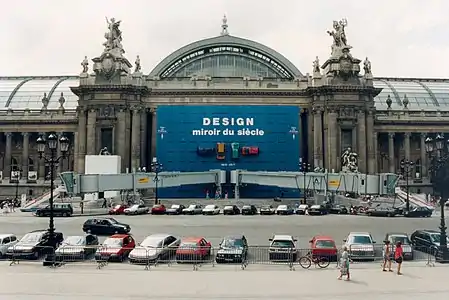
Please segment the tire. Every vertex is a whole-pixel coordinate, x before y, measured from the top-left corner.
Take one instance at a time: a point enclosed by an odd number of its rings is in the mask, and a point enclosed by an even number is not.
[[[320,268],[327,268],[329,266],[330,262],[330,260],[326,257],[321,257],[317,259],[319,260],[318,261],[317,263]]]
[[[389,213],[388,212],[386,216],[388,217],[392,217],[393,216]]]
[[[305,256],[299,259],[299,264],[300,264],[302,268],[307,269],[309,269],[311,266],[312,262],[310,258]]]
[[[39,217],[43,217],[43,213],[41,212],[40,212],[36,215]]]
[[[68,217],[68,215],[65,211],[63,214],[62,212],[62,217]]]
[[[90,229],[89,228],[86,232],[90,234],[92,233],[92,230]]]

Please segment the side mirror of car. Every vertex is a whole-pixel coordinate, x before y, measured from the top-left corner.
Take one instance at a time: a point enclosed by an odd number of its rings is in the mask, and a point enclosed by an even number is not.
[[[272,237],[271,239],[270,237],[269,241],[273,241]]]
[[[312,243],[314,241],[310,240],[309,239],[309,243]]]
[[[372,243],[375,244],[376,244],[376,241],[373,240]]]
[[[297,239],[293,239],[294,242],[297,242]]]
[[[346,238],[345,240],[344,238],[343,242],[347,242]]]

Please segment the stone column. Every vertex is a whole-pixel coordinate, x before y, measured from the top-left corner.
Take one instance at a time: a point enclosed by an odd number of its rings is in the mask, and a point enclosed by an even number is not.
[[[136,108],[132,110],[132,114],[131,143],[131,171],[137,170],[140,166],[141,168],[140,161],[140,153],[141,155],[140,149],[141,143],[140,145],[141,129],[141,113],[140,109]]]
[[[427,171],[427,155],[425,145],[425,140],[427,136],[427,133],[421,133],[420,136],[420,150],[421,168],[421,178],[426,177],[428,176]]]
[[[74,169],[73,171],[78,173],[78,163],[77,163],[79,159],[79,140],[78,136],[79,136],[78,132],[74,132],[73,135],[74,139],[73,141],[74,145],[73,149],[74,149],[73,157],[74,163],[73,167]],[[68,168],[70,171],[71,166],[69,160],[68,164]]]
[[[395,158],[394,143],[394,139],[395,133],[391,132],[389,132],[388,135],[388,147],[389,151],[388,155],[389,159],[389,172],[391,173],[395,173]]]
[[[6,137],[5,156],[4,160],[4,164],[5,168],[4,167],[4,172],[3,176],[6,178],[11,178],[11,170],[12,150],[12,134],[11,132],[7,132],[5,133]]]
[[[313,116],[310,109],[308,109],[307,112],[307,132],[303,132],[303,134],[307,134],[308,157],[308,162],[313,165],[314,157],[314,127],[313,129],[314,124],[313,120]]]
[[[95,155],[99,153],[96,153],[96,121],[97,113],[95,109],[91,109],[88,111],[87,122],[87,155]]]
[[[58,178],[59,174],[62,172],[64,161],[66,159],[62,159],[62,157],[59,161],[58,166],[57,164],[55,179]],[[63,133],[57,133],[58,141],[57,153],[57,157],[60,157],[62,155],[60,147],[59,139],[63,136]]]
[[[78,160],[74,163],[77,165],[77,169],[78,173],[83,174],[85,173],[85,167],[86,143],[86,135],[87,131],[86,124],[86,113],[82,108],[79,112],[78,119],[78,130],[77,137],[76,141],[78,145],[75,145],[75,149],[78,149]]]
[[[368,173],[373,175],[376,171],[376,164],[377,164],[375,148],[374,143],[374,137],[376,134],[374,131],[374,124],[373,113],[371,110],[367,112],[366,119],[366,133],[365,135],[367,139],[367,145],[366,143],[368,158]],[[376,139],[377,141],[377,137],[376,135]]]
[[[373,132],[373,142],[374,160],[374,168],[373,173],[378,173],[379,168],[378,151],[378,132]]]
[[[44,151],[42,158],[39,157],[39,162],[38,175],[38,179],[44,181],[45,179],[46,174],[45,173],[45,161],[44,156],[45,158],[45,153]],[[42,132],[40,132],[39,135],[44,138],[46,137],[46,133]]]
[[[148,113],[147,109],[143,109],[141,113],[140,130],[140,162],[141,166],[147,166],[147,138],[147,113]]]
[[[404,146],[405,158],[406,160],[410,160],[410,141],[411,133],[409,132],[405,132],[404,135]]]
[[[152,159],[152,157],[156,157],[157,153],[156,150],[157,136],[158,132],[157,123],[157,112],[156,108],[152,108],[151,110],[152,116],[152,124],[151,143],[151,156],[149,159],[149,163],[151,163]]]
[[[315,108],[313,109],[314,137],[314,142],[313,140],[314,148],[313,154],[314,160],[314,167],[323,167],[322,154],[323,154],[322,143],[322,110],[319,108]]]
[[[132,171],[131,166],[131,162],[132,150],[130,146],[131,144],[131,125],[132,127],[131,120],[131,112],[129,109],[125,110],[125,145],[126,145],[125,149],[125,153],[124,166],[125,170],[128,169],[128,173]]]
[[[23,179],[27,181],[28,180],[29,164],[29,134],[28,132],[24,132],[22,133],[23,139],[23,143],[22,162],[22,174]]]
[[[367,159],[366,154],[367,150],[366,127],[366,118],[365,111],[360,111],[358,112],[357,119],[357,153],[359,158],[358,162],[359,170],[360,172],[365,173],[367,172]]]
[[[338,136],[340,133],[337,122],[337,112],[332,109],[328,111],[328,156],[329,162],[328,166],[329,172],[338,172],[337,165],[338,149]]]
[[[125,164],[124,165],[125,158],[125,154],[126,154],[125,150],[126,146],[125,141],[126,117],[126,113],[124,109],[122,107],[117,113],[117,124],[115,138],[116,139],[115,144],[116,152],[121,158],[121,169],[123,173]]]

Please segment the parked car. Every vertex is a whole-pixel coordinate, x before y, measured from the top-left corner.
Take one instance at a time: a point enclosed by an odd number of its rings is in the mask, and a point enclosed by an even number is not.
[[[98,261],[116,261],[121,262],[125,260],[128,256],[131,251],[135,248],[135,240],[131,235],[127,234],[115,234],[105,240],[98,249],[95,254],[95,259]]]
[[[309,209],[308,211],[309,215],[326,215],[328,212],[325,206],[323,205],[312,205]]]
[[[7,253],[6,253],[8,257],[12,257],[24,259],[37,259],[43,255],[53,253],[55,245],[57,248],[63,240],[63,234],[60,232],[55,232],[56,246],[50,239],[50,235],[48,230],[35,230],[25,235],[14,245],[8,248]]]
[[[237,205],[228,205],[224,207],[223,212],[224,215],[237,215],[241,213],[239,207],[238,209]]]
[[[117,234],[121,233],[124,234],[129,233],[131,229],[129,225],[124,223],[119,222],[113,218],[96,217],[94,218],[90,218],[84,222],[82,230],[86,233],[89,233],[99,235],[106,235]]]
[[[189,215],[193,215],[202,214],[203,209],[201,205],[197,204],[192,204],[187,207],[188,208],[183,209],[182,213],[185,214]]]
[[[327,236],[314,236],[309,242],[309,246],[311,250],[311,255],[315,258],[324,257],[330,261],[337,261],[337,249],[335,241],[331,237]]]
[[[69,260],[73,261],[74,260],[85,259],[96,252],[99,244],[98,238],[96,236],[91,234],[89,234],[82,236],[70,236],[63,240],[60,247],[55,250],[56,259],[65,261]]]
[[[410,239],[413,245],[415,250],[431,254],[432,255],[437,256],[440,245],[440,238],[441,236],[439,231],[433,230],[417,230],[411,234]],[[449,244],[449,238],[447,238],[448,242]]]
[[[216,205],[212,205],[206,205],[202,211],[202,214],[205,215],[216,215],[220,214],[220,208]]]
[[[310,207],[306,204],[303,204],[299,205],[296,209],[296,211],[295,211],[297,215],[305,215],[306,212],[309,208]]]
[[[188,262],[196,262],[203,261],[207,259],[211,256],[211,243],[207,241],[204,237],[191,237],[182,239],[181,243],[176,252],[176,259],[177,263]]]
[[[263,205],[260,209],[260,215],[271,215],[275,214],[276,210],[274,209],[272,205]]]
[[[416,207],[409,211],[404,211],[403,215],[406,217],[414,218],[425,217],[431,217],[433,213],[434,212],[430,209],[426,207]]]
[[[219,248],[216,255],[216,263],[241,263],[247,260],[248,252],[248,243],[246,237],[243,235],[235,235],[231,236],[227,236],[219,243]]]
[[[392,259],[394,255],[395,245],[399,242],[401,242],[403,250],[403,256],[404,260],[413,260],[414,256],[413,251],[413,246],[408,236],[408,234],[404,233],[391,233],[391,232],[386,234],[384,241],[389,241],[390,243],[391,250],[391,255]]]
[[[129,208],[128,207],[127,205],[123,204],[120,204],[116,205],[109,210],[109,214],[112,215],[117,215],[124,214],[125,209]]]
[[[334,205],[329,208],[328,211],[331,214],[348,214],[349,212],[347,208],[343,205]]]
[[[163,260],[168,258],[175,254],[176,250],[180,244],[180,239],[172,235],[166,234],[154,234],[147,237],[137,246],[131,251],[129,255],[129,259],[130,263],[138,264],[139,263],[145,263],[145,264],[158,261],[159,260]]]
[[[69,203],[54,203],[53,206],[53,215],[56,216],[65,217],[69,217],[73,215],[73,208],[71,204]],[[39,217],[46,217],[50,216],[51,209],[49,205],[39,208],[35,211],[35,215]]]
[[[17,237],[13,234],[0,234],[0,258],[6,256],[7,251],[9,247],[12,247],[18,243],[18,241]]]
[[[294,213],[294,212],[293,208],[288,205],[279,205],[276,210],[276,214],[279,215],[290,215]]]
[[[165,205],[161,204],[156,204],[155,206],[154,204],[151,210],[151,214],[156,215],[162,215],[166,214],[166,209]]]
[[[149,208],[142,204],[135,204],[130,207],[125,209],[124,212],[125,215],[137,215],[148,214],[150,210]]]
[[[393,217],[397,215],[398,215],[398,211],[394,208],[392,207],[378,206],[380,207],[368,208],[365,212],[365,214],[369,216],[386,217]]]
[[[258,214],[258,212],[257,208],[253,205],[245,205],[242,207],[241,214],[244,215],[254,215]]]
[[[182,212],[185,208],[185,206],[181,204],[172,204],[170,208],[166,209],[166,214],[169,215],[178,215],[182,214]]]
[[[276,261],[293,262],[297,260],[297,256],[298,254],[296,244],[297,240],[291,236],[287,235],[275,235],[268,240],[270,241],[269,248],[269,261]]]
[[[374,261],[375,255],[375,251],[374,244],[376,243],[371,234],[367,232],[352,232],[348,234],[347,239],[344,239],[345,245],[348,249],[349,254],[352,259],[373,259]]]

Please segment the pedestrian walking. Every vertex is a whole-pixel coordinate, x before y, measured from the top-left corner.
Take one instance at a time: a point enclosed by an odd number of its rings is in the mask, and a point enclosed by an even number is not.
[[[390,241],[386,240],[384,241],[383,254],[383,271],[387,273],[387,269],[386,269],[388,266],[388,272],[393,272],[392,268],[391,270],[392,265],[391,258],[391,248]]]
[[[342,280],[342,276],[346,276],[346,281],[349,281],[350,279],[350,260],[348,250],[346,246],[344,246],[343,249],[340,260],[340,275],[338,278],[338,280]]]
[[[397,264],[397,275],[402,275],[401,270],[402,265],[403,261],[403,251],[402,244],[401,242],[397,242],[395,250],[395,255],[394,253],[395,260]]]

